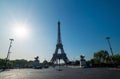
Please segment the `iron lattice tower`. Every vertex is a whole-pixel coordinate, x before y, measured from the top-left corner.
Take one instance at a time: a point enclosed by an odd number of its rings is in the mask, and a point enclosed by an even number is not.
[[[53,63],[57,62],[58,58],[59,60],[62,59],[65,63],[66,65],[69,61],[64,51],[63,44],[62,43],[61,36],[60,25],[60,21],[58,21],[58,35],[57,42],[56,46],[55,53],[54,53],[52,58],[51,61]],[[59,48],[61,51],[61,53],[58,53]]]

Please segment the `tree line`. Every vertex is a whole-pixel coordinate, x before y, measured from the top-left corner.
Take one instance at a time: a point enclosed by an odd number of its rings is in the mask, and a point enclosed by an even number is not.
[[[86,62],[90,65],[88,66],[97,67],[116,67],[120,66],[120,54],[116,54],[112,56],[113,55],[109,55],[108,51],[104,50],[100,50],[100,51],[94,53],[93,57],[94,58]]]
[[[116,67],[120,66],[120,54],[116,54],[112,56],[110,55],[109,55],[108,51],[104,50],[99,50],[101,51],[96,52],[93,54],[93,58],[87,61],[86,62],[88,67]],[[9,60],[7,63],[7,68],[32,68],[34,63],[34,61],[28,61],[24,59],[18,59],[20,60],[16,59],[18,60]],[[76,61],[71,61],[67,64],[70,65],[79,65],[79,63],[80,65],[79,60],[74,60]],[[2,69],[3,68],[5,63],[5,59],[0,59],[0,69]],[[51,63],[46,60],[45,60],[41,63],[39,64],[44,65],[49,65],[49,66],[53,64]]]
[[[33,60],[28,61],[24,59],[18,59],[16,60],[8,60],[7,65],[8,70],[9,69],[18,68],[32,68],[33,67],[34,61],[31,61]],[[0,69],[4,68],[5,63],[5,59],[0,59]],[[51,64],[46,60],[45,60],[41,63],[40,64],[41,66],[46,65],[44,66],[49,65]]]

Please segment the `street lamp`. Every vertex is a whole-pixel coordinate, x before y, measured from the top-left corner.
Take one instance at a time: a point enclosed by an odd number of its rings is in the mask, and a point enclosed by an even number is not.
[[[9,58],[10,52],[10,50],[12,46],[12,41],[14,41],[14,39],[9,39],[10,41],[10,43],[8,51],[7,56],[5,60],[5,65],[4,69],[8,68],[7,67],[7,63]]]
[[[108,43],[112,56],[113,56],[113,52],[109,39],[110,41],[110,37],[106,37],[106,39]]]

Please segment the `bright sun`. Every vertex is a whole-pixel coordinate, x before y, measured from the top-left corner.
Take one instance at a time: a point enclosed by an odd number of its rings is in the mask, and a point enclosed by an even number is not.
[[[15,26],[13,30],[14,31],[14,35],[20,38],[26,38],[28,35],[29,30],[28,29],[26,24],[20,24],[18,23],[13,26]]]

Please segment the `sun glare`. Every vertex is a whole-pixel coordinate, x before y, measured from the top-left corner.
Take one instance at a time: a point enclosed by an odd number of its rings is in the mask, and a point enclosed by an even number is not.
[[[28,35],[29,30],[28,29],[26,24],[17,24],[19,23],[15,24],[15,26],[13,30],[14,31],[14,35],[20,38],[26,38]]]

